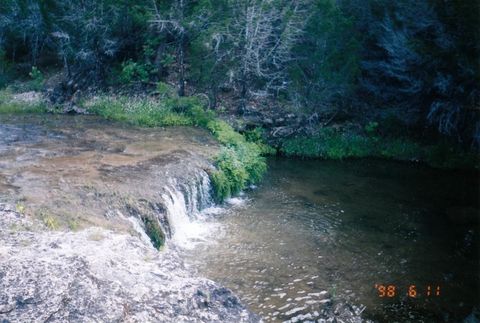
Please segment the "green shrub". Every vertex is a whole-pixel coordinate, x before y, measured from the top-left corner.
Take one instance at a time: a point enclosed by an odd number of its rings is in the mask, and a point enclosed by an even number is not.
[[[129,60],[123,63],[122,63],[120,75],[119,79],[121,83],[125,84],[129,84],[137,82],[141,82],[145,83],[149,81],[150,73],[154,73],[153,67],[149,64],[144,64],[132,61],[133,60]]]
[[[383,157],[401,160],[418,160],[422,159],[423,154],[420,146],[416,143],[405,139],[398,138],[396,139],[384,139],[379,145],[379,154]]]
[[[216,170],[210,173],[210,178],[212,185],[214,193],[214,197],[217,202],[219,202],[223,201],[226,197],[231,196],[232,192],[231,191],[231,186],[228,179],[227,175],[221,170]]]
[[[367,135],[371,136],[375,135],[376,132],[379,125],[378,122],[371,121],[367,125],[366,124],[364,128]]]
[[[260,149],[262,155],[272,155],[276,154],[276,149],[265,143],[264,134],[264,129],[260,127],[255,127],[254,129],[248,130],[244,132],[244,135],[247,141],[255,143]]]
[[[266,163],[265,158],[261,156],[261,148],[255,143],[247,142],[244,136],[234,131],[232,127],[225,122],[220,120],[212,120],[206,126],[213,134],[225,147],[217,158],[216,163],[217,171],[211,174],[212,183],[214,188],[216,200],[220,203],[226,198],[237,193],[243,189],[248,185],[259,181],[266,170]]]
[[[343,133],[331,128],[327,128],[320,130],[318,135],[311,137],[297,137],[288,139],[284,141],[280,149],[281,153],[290,156],[296,156],[314,158],[335,159],[371,157],[376,157],[409,161],[422,161],[434,167],[443,168],[479,168],[480,157],[478,154],[468,153],[460,149],[452,142],[445,142],[430,146],[426,145],[422,145],[407,138],[400,138],[373,136],[372,135],[364,136],[353,133]],[[374,125],[371,129],[377,129]]]
[[[244,137],[239,133],[235,132],[233,128],[229,124],[222,120],[213,120],[207,124],[207,129],[210,130],[220,143],[229,146],[234,146],[243,141],[245,141]]]
[[[166,107],[177,113],[189,113],[193,107],[202,107],[202,103],[200,102],[199,98],[190,96],[191,97],[175,97],[169,98],[164,101]]]
[[[34,65],[29,73],[31,80],[29,83],[30,90],[39,91],[42,89],[44,80],[44,77],[40,70],[35,66]]]

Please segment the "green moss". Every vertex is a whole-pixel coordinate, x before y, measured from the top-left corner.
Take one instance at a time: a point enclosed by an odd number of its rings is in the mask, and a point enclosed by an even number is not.
[[[145,215],[142,219],[142,220],[145,226],[145,231],[146,233],[149,237],[153,245],[156,249],[160,249],[164,244],[165,242],[165,236],[160,226],[157,221],[146,216]]]

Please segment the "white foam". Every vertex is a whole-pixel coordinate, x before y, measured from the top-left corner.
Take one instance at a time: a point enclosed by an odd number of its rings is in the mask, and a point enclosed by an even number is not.
[[[231,197],[233,198],[228,198],[225,202],[231,205],[236,206],[241,205],[245,203],[245,199],[240,198],[236,197]]]

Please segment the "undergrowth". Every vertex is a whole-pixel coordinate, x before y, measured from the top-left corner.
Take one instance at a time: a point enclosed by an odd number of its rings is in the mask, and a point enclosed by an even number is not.
[[[23,101],[19,100],[14,97],[14,92],[7,88],[0,91],[0,114],[16,114],[39,113],[43,113],[47,112],[47,108],[44,102],[38,101],[31,101],[33,102]]]
[[[422,161],[434,167],[443,168],[478,168],[479,162],[479,156],[473,153],[465,152],[450,143],[438,143],[434,145],[421,144],[408,138],[395,138],[370,135],[365,135],[341,132],[331,128],[322,128],[317,135],[309,137],[296,137],[285,140],[280,148],[281,153],[287,156],[294,156],[312,158],[333,159],[337,160],[349,158],[375,157],[408,161]]]

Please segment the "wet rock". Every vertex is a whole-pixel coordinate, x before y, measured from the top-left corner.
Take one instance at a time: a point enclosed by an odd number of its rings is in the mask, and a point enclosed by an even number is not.
[[[79,106],[72,102],[65,104],[63,109],[63,113],[68,114],[87,114],[87,110],[83,108],[79,107]]]
[[[26,222],[42,228],[41,223],[26,219],[6,205],[0,205],[0,273],[0,322],[72,321],[133,322],[155,321],[160,322],[255,322],[259,319],[247,311],[232,292],[208,280],[196,277],[186,269],[178,255],[173,251],[158,252],[139,238],[98,228],[91,228],[78,232],[61,232],[13,230]],[[100,240],[90,238],[100,230],[104,238]]]

